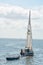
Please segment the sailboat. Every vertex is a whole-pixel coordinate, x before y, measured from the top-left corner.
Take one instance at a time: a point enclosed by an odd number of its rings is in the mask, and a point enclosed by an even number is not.
[[[20,55],[21,54],[23,56],[33,56],[33,52],[32,45],[32,35],[31,24],[31,18],[30,20],[31,15],[31,11],[29,11],[29,19],[27,31],[27,42],[25,48],[26,49],[21,49]]]

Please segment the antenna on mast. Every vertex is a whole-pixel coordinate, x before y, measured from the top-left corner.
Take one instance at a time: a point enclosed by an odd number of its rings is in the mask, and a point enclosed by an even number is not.
[[[30,21],[31,11],[29,11],[29,23],[30,25]]]

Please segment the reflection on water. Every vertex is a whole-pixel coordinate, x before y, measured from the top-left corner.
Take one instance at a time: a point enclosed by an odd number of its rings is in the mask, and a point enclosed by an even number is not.
[[[34,60],[33,62],[33,57],[26,57],[26,59],[25,63],[26,61],[25,65],[33,65],[34,63],[33,64]]]

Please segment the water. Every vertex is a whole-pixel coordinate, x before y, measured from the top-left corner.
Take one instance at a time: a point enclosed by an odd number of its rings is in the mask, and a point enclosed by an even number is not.
[[[43,40],[33,40],[33,44],[32,42],[33,46],[34,56],[32,57],[23,57],[18,60],[11,61],[7,61],[6,58],[7,55],[12,54],[19,54],[21,49],[21,48],[25,48],[26,40],[22,39],[0,39],[0,65],[43,65]]]

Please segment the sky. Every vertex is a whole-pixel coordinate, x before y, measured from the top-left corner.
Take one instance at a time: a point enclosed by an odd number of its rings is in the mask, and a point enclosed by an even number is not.
[[[26,39],[27,37],[27,28],[29,17],[29,10],[31,10],[31,22],[32,34],[32,38],[35,39],[43,39],[43,0],[0,0],[0,38],[17,38]]]

